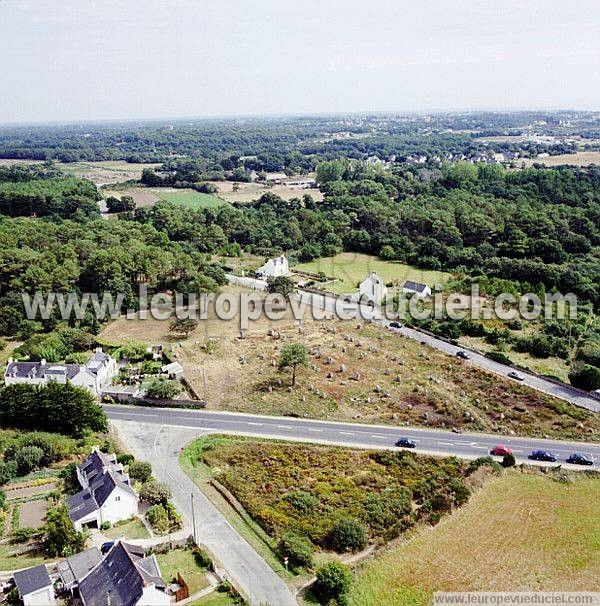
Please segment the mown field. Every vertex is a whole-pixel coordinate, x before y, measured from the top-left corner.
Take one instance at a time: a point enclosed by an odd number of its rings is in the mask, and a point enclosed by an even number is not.
[[[433,528],[426,528],[415,538],[391,548],[368,563],[356,577],[351,590],[349,603],[353,606],[425,606],[431,604],[431,593],[439,591],[600,591],[600,480],[581,477],[571,482],[560,482],[538,474],[523,474],[515,471],[491,480],[463,506]]]
[[[227,203],[224,200],[214,195],[198,192],[194,190],[172,190],[154,189],[154,193],[162,200],[185,206],[193,209],[216,208]]]
[[[335,256],[316,259],[310,262],[296,265],[293,269],[314,273],[324,272],[328,277],[334,277],[337,281],[323,285],[323,289],[339,294],[348,293],[356,291],[360,282],[374,271],[387,283],[392,283],[396,286],[402,286],[406,280],[410,280],[427,284],[432,288],[436,284],[444,284],[451,278],[450,274],[439,271],[422,270],[399,262],[385,261],[376,257],[364,254],[345,252]]]
[[[339,420],[357,419],[366,422],[462,429],[509,435],[543,436],[593,440],[600,430],[600,419],[583,409],[535,391],[521,384],[484,371],[458,359],[387,330],[368,324],[358,327],[357,323],[337,321],[322,325],[316,321],[300,328],[280,323],[272,337],[267,334],[268,326],[248,332],[243,340],[226,336],[210,339],[210,349],[206,348],[206,341],[183,341],[178,351],[188,379],[197,391],[205,397],[210,408],[265,414],[292,415]],[[309,366],[298,368],[296,386],[290,390],[291,372],[278,369],[279,354],[284,343],[301,342],[309,350]],[[130,322],[123,322],[122,335]]]
[[[205,436],[189,446],[197,462],[208,467],[213,477],[230,491],[253,519],[270,535],[275,538],[291,533],[309,541],[318,548],[339,550],[332,535],[339,520],[353,520],[364,528],[368,542],[385,542],[400,535],[417,523],[436,523],[445,514],[466,501],[470,493],[466,478],[475,469],[455,458],[434,458],[405,452],[363,451],[343,448],[219,436]]]

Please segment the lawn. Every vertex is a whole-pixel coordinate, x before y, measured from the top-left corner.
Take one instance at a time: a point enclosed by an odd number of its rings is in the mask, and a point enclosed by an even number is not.
[[[432,287],[436,284],[444,284],[451,278],[450,274],[441,271],[423,270],[398,262],[381,260],[377,257],[359,253],[351,253],[345,252],[335,256],[316,259],[311,262],[296,265],[293,269],[314,273],[324,272],[328,276],[336,278],[336,282],[324,285],[323,288],[337,294],[353,292],[358,289],[358,284],[374,270],[386,283],[392,283],[396,286],[401,286],[407,280],[424,283]]]
[[[188,603],[188,606],[235,606],[241,603],[233,599],[228,593],[215,591],[207,595],[192,602]]]
[[[207,587],[209,584],[206,578],[206,572],[196,564],[192,551],[187,549],[176,549],[164,554],[155,554],[161,571],[162,577],[168,585],[173,578],[176,578],[178,573],[182,576],[189,588],[190,595]]]
[[[515,471],[491,481],[464,506],[433,528],[424,529],[418,536],[385,552],[367,564],[355,580],[350,597],[351,606],[423,606],[431,604],[431,593],[437,591],[600,591],[600,480],[582,477],[570,482],[559,482],[541,475],[527,475]]]
[[[0,546],[0,571],[18,570],[29,567],[37,566],[45,561],[44,555],[40,552],[30,552],[26,554],[20,555],[18,551],[25,549],[27,545],[21,544],[2,543]]]
[[[182,205],[193,209],[216,208],[227,204],[224,200],[214,195],[198,192],[194,190],[171,190],[167,191],[156,189],[153,191],[164,201]]]
[[[149,534],[147,529],[139,518],[135,518],[135,519],[115,524],[111,528],[102,531],[103,535],[107,537],[107,539],[115,539],[122,538],[131,540],[138,539],[149,538]]]

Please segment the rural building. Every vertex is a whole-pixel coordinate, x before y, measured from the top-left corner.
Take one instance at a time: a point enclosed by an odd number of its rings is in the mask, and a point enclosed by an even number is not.
[[[110,550],[103,559],[82,578],[78,581],[79,595],[83,606],[106,606],[112,604],[123,606],[158,606],[171,604],[171,597],[166,591],[166,585],[162,578],[156,557],[152,555],[146,557],[143,548],[132,545],[119,541]]]
[[[368,301],[378,305],[384,300],[387,294],[387,289],[383,280],[378,276],[376,272],[373,272],[359,284],[359,289],[355,296],[356,299],[360,301]]]
[[[79,582],[93,569],[102,561],[102,555],[100,551],[96,546],[83,552],[74,555],[58,563],[57,568],[65,590],[75,595],[78,590]]]
[[[25,606],[56,604],[53,585],[46,569],[45,565],[41,565],[23,570],[15,573],[13,577],[20,598]]]
[[[24,383],[38,385],[45,385],[52,381],[64,384],[68,381],[77,386],[85,388],[94,395],[98,395],[103,387],[111,384],[113,378],[117,373],[117,363],[111,356],[103,352],[101,348],[97,348],[85,364],[59,364],[49,363],[44,359],[38,362],[20,362],[9,358],[7,367],[4,376],[5,385]]]
[[[120,521],[129,519],[138,515],[139,497],[131,485],[129,477],[124,471],[122,465],[118,464],[115,455],[107,455],[94,448],[90,454],[81,465],[77,466],[77,477],[83,490],[67,498],[66,503],[69,514],[76,530],[81,530],[84,526],[100,528],[105,521],[114,524]]]
[[[424,298],[431,295],[431,288],[427,285],[409,280],[407,280],[404,284],[402,288],[403,292],[415,295]]]
[[[162,366],[161,369],[162,373],[167,375],[169,379],[173,379],[180,380],[184,375],[184,370],[179,362],[173,362]]]
[[[268,260],[265,264],[258,269],[256,273],[263,278],[285,276],[289,274],[289,266],[287,258],[284,255]]]

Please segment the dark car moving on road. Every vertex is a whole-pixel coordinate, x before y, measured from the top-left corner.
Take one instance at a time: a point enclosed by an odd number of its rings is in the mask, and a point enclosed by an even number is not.
[[[396,442],[396,446],[407,448],[415,448],[416,446],[416,442],[406,437],[402,437]]]
[[[471,356],[466,352],[462,350],[461,350],[456,353],[456,356],[462,359],[467,360],[471,359]]]
[[[530,454],[530,459],[541,461],[556,462],[558,457],[552,453],[548,451],[542,450],[535,450]]]
[[[572,453],[567,460],[568,463],[582,465],[586,465],[590,466],[594,465],[593,459],[590,456],[577,453]]]

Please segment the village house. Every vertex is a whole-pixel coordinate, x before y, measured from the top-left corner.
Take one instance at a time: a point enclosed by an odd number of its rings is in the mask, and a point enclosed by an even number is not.
[[[359,288],[353,297],[356,300],[367,302],[371,302],[376,305],[380,305],[387,295],[387,289],[383,280],[378,276],[376,272],[373,272],[359,284]]]
[[[111,524],[137,516],[139,511],[139,497],[131,485],[129,477],[124,471],[123,466],[117,463],[115,454],[107,455],[95,448],[81,465],[77,466],[77,478],[83,490],[67,498],[66,503],[70,517],[76,530],[81,530],[84,526],[99,528],[106,522]]]
[[[73,597],[77,597],[79,582],[102,561],[103,557],[100,551],[96,546],[92,548],[69,557],[65,560],[58,562],[57,567],[59,575],[63,585],[64,590],[70,592]]]
[[[431,295],[431,288],[427,285],[409,280],[406,280],[402,288],[402,292],[423,298],[427,297]]]
[[[56,603],[53,584],[46,569],[45,565],[41,565],[16,572],[13,576],[15,584],[19,597],[25,606],[47,605]]]
[[[255,272],[263,278],[285,276],[289,274],[289,266],[287,258],[283,255],[269,260]]]
[[[110,385],[117,372],[117,363],[111,356],[103,352],[101,348],[97,348],[85,364],[61,364],[49,363],[44,359],[38,362],[22,362],[9,358],[4,377],[5,386],[23,383],[38,385],[45,385],[52,381],[64,384],[68,381],[74,385],[85,388],[94,395],[98,396],[103,387]]]
[[[146,556],[143,548],[118,541],[110,550],[102,560],[78,581],[79,596],[83,606],[106,606],[110,604],[122,606],[159,606],[171,604],[171,597],[167,592],[166,585],[161,576],[159,565],[154,555]]]

